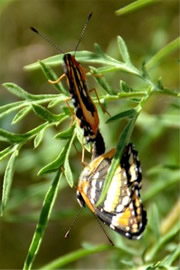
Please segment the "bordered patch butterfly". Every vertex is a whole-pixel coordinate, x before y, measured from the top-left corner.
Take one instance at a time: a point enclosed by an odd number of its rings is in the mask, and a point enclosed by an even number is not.
[[[96,207],[96,204],[100,196],[108,170],[109,170],[112,159],[115,153],[115,149],[112,150],[96,158],[87,166],[83,170],[80,177],[77,189],[77,199],[81,206],[82,207],[87,205],[96,216],[113,230],[130,239],[139,239],[145,228],[147,222],[146,215],[146,211],[144,210],[140,196],[141,183],[142,177],[139,158],[138,160],[137,152],[132,144],[128,144],[125,148],[121,161],[115,172],[105,199],[102,205]]]
[[[104,141],[100,133],[99,128],[99,119],[96,107],[93,102],[89,94],[89,91],[87,87],[86,80],[86,74],[85,70],[75,58],[72,54],[62,52],[59,47],[55,46],[48,38],[33,27],[31,27],[31,30],[38,34],[46,40],[56,48],[64,54],[63,60],[64,62],[63,66],[64,70],[64,74],[61,75],[58,80],[54,81],[49,80],[50,83],[54,84],[59,82],[62,78],[66,77],[69,90],[71,97],[75,110],[77,121],[79,125],[84,131],[84,136],[87,142],[99,141],[101,145],[99,149],[98,154],[99,156],[105,152],[105,148]],[[92,14],[91,12],[88,16],[87,21],[82,30],[81,35],[75,49],[75,54],[76,52],[84,33]],[[98,97],[96,93],[96,95],[98,100],[100,105],[101,105]],[[68,106],[68,98],[66,102]]]

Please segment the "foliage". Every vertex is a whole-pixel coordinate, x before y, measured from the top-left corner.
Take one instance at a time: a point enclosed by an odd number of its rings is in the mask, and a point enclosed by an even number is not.
[[[34,234],[24,265],[24,269],[30,269],[40,248],[49,221],[53,214],[53,208],[60,186],[63,173],[70,187],[74,186],[74,178],[69,161],[73,143],[78,140],[81,144],[83,134],[75,122],[71,127],[64,130],[64,125],[71,116],[69,108],[64,106],[64,101],[69,97],[69,93],[60,82],[54,86],[59,94],[44,94],[38,95],[30,94],[19,86],[13,83],[4,83],[3,86],[11,93],[22,100],[0,106],[0,118],[16,112],[11,124],[16,124],[32,113],[42,120],[41,124],[22,134],[0,129],[0,141],[7,145],[0,153],[0,161],[8,160],[4,174],[1,210],[2,219],[7,220],[9,211],[23,203],[24,197],[19,196],[17,206],[10,199],[14,173],[17,159],[20,158],[21,151],[25,144],[32,142],[35,149],[40,147],[48,131],[54,128],[61,129],[53,136],[57,140],[62,140],[61,150],[54,159],[39,170],[38,175],[52,174],[54,178],[51,184],[43,183],[36,190],[31,187],[27,190],[30,194],[36,192],[42,196],[46,192]],[[120,160],[124,146],[129,142],[135,125],[139,125],[149,132],[142,142],[142,151],[158,136],[162,133],[165,128],[179,128],[178,117],[179,104],[176,102],[180,95],[177,91],[165,87],[160,79],[154,79],[149,72],[179,46],[180,38],[175,39],[163,48],[139,68],[133,64],[126,45],[122,37],[117,37],[117,46],[121,55],[122,61],[116,59],[104,53],[98,44],[95,44],[95,52],[86,51],[76,52],[76,58],[80,63],[101,64],[103,67],[91,67],[91,74],[109,74],[116,71],[122,71],[131,76],[140,79],[141,83],[138,89],[130,86],[124,81],[120,80],[120,88],[117,92],[103,76],[94,76],[98,86],[104,91],[99,100],[107,105],[114,101],[125,100],[127,105],[124,110],[117,109],[115,114],[107,120],[107,124],[116,123],[125,121],[125,125],[121,133],[114,158],[106,180],[99,204],[103,201],[115,170]],[[118,234],[111,233],[116,246],[103,245],[95,246],[85,243],[82,248],[59,258],[41,267],[41,269],[56,269],[68,265],[74,261],[89,255],[107,250],[111,251],[111,257],[109,261],[109,268],[128,269],[178,269],[175,265],[180,253],[177,241],[179,230],[178,214],[179,203],[174,199],[161,224],[159,218],[161,211],[158,207],[164,198],[163,191],[167,196],[169,188],[173,187],[177,189],[179,178],[179,168],[175,160],[158,165],[152,163],[152,168],[146,174],[152,178],[152,183],[142,197],[148,207],[148,218],[149,222],[147,230],[139,245],[132,246],[127,240],[119,239]],[[172,98],[172,104],[161,118],[148,115],[143,108],[152,97],[156,98],[159,95]],[[25,67],[26,70],[41,69],[47,78],[51,80],[56,80],[57,76],[51,67],[59,66],[63,59],[63,55],[57,55],[32,64]],[[145,1],[139,0],[135,5],[143,3],[149,3],[156,1]],[[61,111],[56,114],[56,108],[61,106]],[[121,14],[125,11],[121,10],[116,13]],[[92,99],[97,103],[97,97]],[[126,8],[130,10],[132,6]],[[153,202],[156,197],[154,204],[149,202]]]

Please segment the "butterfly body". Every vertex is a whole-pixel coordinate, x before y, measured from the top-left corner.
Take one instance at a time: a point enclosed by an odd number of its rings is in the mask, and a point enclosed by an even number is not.
[[[71,54],[65,54],[64,57],[64,71],[66,75],[70,93],[72,97],[73,104],[75,109],[76,116],[78,119],[80,127],[83,128],[84,132],[84,136],[86,137],[88,141],[94,141],[98,131],[99,121],[97,110],[89,94],[88,89],[86,83],[86,77],[85,72],[81,66]]]

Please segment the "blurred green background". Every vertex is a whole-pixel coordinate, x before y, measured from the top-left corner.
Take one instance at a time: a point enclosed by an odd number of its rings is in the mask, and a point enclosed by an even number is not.
[[[92,10],[93,16],[78,50],[94,50],[94,42],[98,43],[108,55],[119,58],[116,41],[117,35],[121,35],[127,44],[133,62],[136,66],[140,66],[164,46],[178,36],[178,1],[160,1],[136,11],[122,16],[115,15],[116,10],[133,1],[108,1],[49,0],[33,1],[18,0],[4,1],[0,0],[0,83],[7,82],[14,82],[31,93],[38,94],[55,93],[54,89],[48,83],[41,71],[28,72],[23,70],[23,66],[57,53],[50,45],[28,29],[32,25],[45,34],[65,51],[72,51],[75,47],[88,14]],[[7,211],[0,221],[0,269],[21,269],[38,219],[44,196],[53,177],[49,175],[45,177],[37,177],[38,170],[53,159],[59,151],[62,143],[52,138],[57,130],[48,130],[42,145],[34,151],[32,144],[26,145],[18,159],[11,195]],[[140,116],[133,134],[132,139],[138,149],[143,171],[143,187],[142,194],[147,192],[154,185],[173,178],[174,171],[168,168],[175,168],[179,165],[178,144],[178,129],[179,125],[176,111],[179,104],[176,99],[159,95],[151,98],[146,105],[144,111]],[[49,224],[35,263],[36,268],[60,256],[79,248],[84,240],[93,244],[108,243],[92,214],[85,210],[74,227],[69,238],[65,241],[64,236],[79,208],[76,199],[75,189],[71,189],[63,179],[61,186],[62,190],[57,199],[53,213],[52,219]],[[157,193],[145,202],[145,207],[148,211],[149,224],[146,232],[150,239],[154,237],[152,228],[156,223],[151,220],[156,218],[162,221],[176,204],[179,190],[176,185],[171,184],[169,188]],[[151,70],[151,75],[156,80],[161,76],[164,86],[177,90],[179,83],[177,51],[167,57]],[[79,269],[102,269],[108,266],[115,269],[117,265],[112,263],[118,259],[107,251],[106,252],[86,257],[67,267]],[[38,125],[41,121],[32,114],[16,125],[11,125],[14,114],[0,119],[0,127],[13,132],[22,133]],[[105,137],[107,150],[116,145],[122,128],[120,120],[116,126],[110,123],[110,128],[105,122],[107,116],[100,111],[101,123],[101,129]],[[139,83],[137,79],[121,72],[108,73],[106,78],[115,90],[119,89],[119,80],[123,78],[131,87],[137,87]],[[0,85],[0,106],[18,100]],[[73,151],[71,164],[74,176],[77,180],[82,168],[79,157]],[[128,105],[124,99],[120,101],[108,103],[107,109],[113,115],[118,108],[124,109]],[[166,166],[160,176],[153,172],[157,167],[162,165]],[[0,168],[1,180],[7,162],[2,162]],[[123,239],[129,246],[135,248],[138,243]],[[94,79],[89,77],[88,84],[91,89],[95,84]],[[155,206],[158,210],[157,216],[151,215]],[[62,74],[62,67],[55,69],[58,74]],[[5,145],[0,142],[0,151]],[[140,243],[144,244],[143,238]]]

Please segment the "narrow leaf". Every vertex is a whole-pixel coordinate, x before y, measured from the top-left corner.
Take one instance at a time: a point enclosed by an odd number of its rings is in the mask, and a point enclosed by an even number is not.
[[[64,163],[64,162],[66,155],[69,144],[69,140],[64,147],[62,149],[59,155],[51,162],[41,169],[38,173],[38,175],[42,175],[44,174],[53,172],[59,169]]]
[[[24,135],[12,133],[2,129],[0,129],[0,141],[7,141],[13,143],[18,143],[23,141],[29,137],[28,134],[22,134]]]
[[[139,0],[137,1],[136,1],[128,5],[123,8],[119,9],[120,10],[115,11],[116,15],[122,15],[127,14],[134,11],[142,8],[151,4],[156,3],[161,0]]]
[[[126,45],[123,39],[121,38],[123,37],[118,36],[117,40],[119,49],[122,57],[123,61],[129,65],[132,65],[130,58],[130,57],[127,46]]]
[[[15,116],[12,121],[12,124],[14,124],[18,122],[26,116],[31,110],[31,106],[28,106],[24,108],[19,111]]]
[[[15,102],[1,106],[0,107],[0,118],[4,117],[6,115],[10,114],[10,113],[19,109],[20,109],[26,105],[25,101],[17,101],[19,102]]]
[[[99,252],[105,251],[107,250],[111,250],[114,248],[110,245],[101,245],[86,249],[82,248],[72,252],[57,259],[56,259],[50,263],[46,265],[45,265],[41,268],[38,269],[41,270],[47,270],[51,269],[51,270],[55,269],[59,269],[73,262],[92,254],[96,254]]]
[[[57,115],[52,113],[48,110],[42,106],[40,105],[33,104],[32,106],[35,113],[37,115],[43,119],[49,122],[55,122],[61,120],[65,115],[64,113]]]
[[[52,183],[52,184],[46,194],[41,211],[38,224],[37,223],[36,229],[33,236],[24,265],[23,269],[26,270],[32,269],[31,268],[34,260],[37,254],[41,244],[43,236],[45,232],[47,224],[49,220],[57,195],[59,187],[61,175],[60,173],[60,169],[59,169]]]
[[[180,230],[180,222],[178,221],[170,231],[165,235],[160,238],[159,241],[156,242],[155,245],[153,245],[150,251],[146,254],[145,259],[147,261],[152,261],[154,258],[166,243],[168,242],[177,235],[179,234]]]
[[[8,201],[11,189],[12,183],[14,172],[15,161],[18,154],[18,150],[17,150],[13,152],[9,160],[5,171],[3,183],[2,196],[2,203],[1,214],[2,216],[4,212]]]
[[[3,85],[9,92],[18,97],[23,99],[27,100],[29,99],[31,95],[23,89],[17,85],[13,83],[4,83]]]
[[[136,115],[133,119],[129,121],[123,130],[121,134],[119,142],[117,146],[116,151],[111,163],[110,169],[108,170],[102,192],[98,201],[96,205],[99,206],[104,200],[108,191],[110,185],[116,169],[119,164],[125,147],[128,143],[130,139],[131,134],[133,130],[137,116],[137,113]]]
[[[75,138],[75,132],[74,134],[69,142],[68,147],[66,153],[66,155],[64,163],[64,172],[66,179],[71,187],[73,186],[73,178],[71,169],[69,163],[69,155],[72,145],[73,142]]]
[[[46,132],[47,127],[46,127],[40,131],[36,136],[34,140],[34,148],[37,148],[42,141],[44,136],[45,130]]]
[[[75,125],[74,123],[73,125],[68,128],[67,130],[60,132],[57,134],[56,133],[55,139],[68,139],[72,137],[74,131]]]
[[[56,99],[51,101],[50,101],[48,105],[48,108],[52,108],[59,104],[60,103],[62,103],[62,100]],[[65,100],[65,99],[64,98],[64,100]]]
[[[137,112],[136,111],[135,109],[130,109],[125,111],[124,111],[109,118],[106,122],[107,123],[114,121],[118,119],[127,117],[128,118],[133,118]]]
[[[170,54],[176,50],[180,47],[180,37],[177,38],[169,43],[159,51],[147,62],[146,63],[145,65],[147,69],[149,69],[158,64],[162,59],[166,57]]]
[[[9,155],[13,152],[15,151],[13,150],[15,150],[13,145],[12,145],[10,146],[9,146],[0,152],[0,161],[7,157]]]

